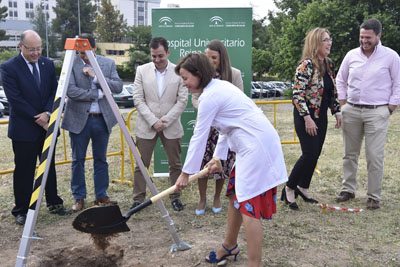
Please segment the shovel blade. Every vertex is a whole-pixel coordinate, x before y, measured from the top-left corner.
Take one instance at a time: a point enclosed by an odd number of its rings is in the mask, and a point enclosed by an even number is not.
[[[129,218],[124,217],[121,212],[119,206],[115,205],[111,206],[96,206],[86,209],[79,214],[75,219],[72,224],[75,229],[82,232],[93,234],[114,234],[122,232],[126,232],[130,231],[129,227],[127,226],[126,222]]]

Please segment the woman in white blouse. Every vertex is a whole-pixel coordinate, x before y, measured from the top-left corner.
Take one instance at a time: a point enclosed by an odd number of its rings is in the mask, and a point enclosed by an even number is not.
[[[200,198],[199,203],[195,211],[196,216],[204,214],[206,210],[207,198],[206,196],[208,179],[212,177],[215,181],[215,189],[212,208],[212,213],[218,213],[222,211],[222,204],[220,198],[221,193],[226,179],[228,179],[235,162],[235,153],[229,150],[227,160],[221,161],[223,171],[214,173],[214,174],[199,178],[198,182],[199,194]],[[215,68],[215,73],[213,78],[228,81],[230,82],[238,88],[243,91],[243,82],[240,70],[232,67],[230,61],[227,49],[221,41],[217,40],[212,40],[207,44],[205,53]],[[206,146],[205,152],[201,166],[203,167],[212,159],[219,135],[217,130],[215,128],[211,127]],[[198,107],[198,99],[200,94],[195,92],[192,96],[192,105],[197,111]]]
[[[187,186],[189,175],[199,172],[211,126],[217,129],[220,135],[214,154],[214,158],[226,159],[228,149],[236,153],[236,163],[230,177],[227,193],[229,200],[227,226],[226,234],[221,247],[216,252],[212,251],[206,259],[207,262],[217,263],[232,255],[235,260],[239,252],[237,244],[237,239],[240,228],[243,222],[248,248],[248,266],[261,266],[262,228],[260,219],[271,219],[276,210],[276,187],[287,181],[287,174],[279,137],[276,131],[260,109],[245,94],[232,84],[226,81],[213,79],[215,70],[206,55],[195,53],[190,53],[180,60],[174,71],[183,78],[183,85],[187,87],[191,93],[200,93],[198,110],[197,123],[192,136],[183,169],[176,183],[178,190],[181,190]],[[217,171],[213,158],[206,166],[210,166],[209,173]]]

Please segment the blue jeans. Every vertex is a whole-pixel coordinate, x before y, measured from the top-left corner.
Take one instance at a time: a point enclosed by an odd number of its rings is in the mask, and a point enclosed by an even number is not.
[[[83,130],[78,134],[70,133],[72,153],[72,162],[71,166],[72,168],[71,187],[72,193],[75,199],[85,199],[87,194],[85,180],[85,169],[84,169],[86,153],[90,138],[92,141],[92,146],[94,170],[94,186],[96,199],[107,197],[107,191],[109,184],[108,164],[106,160],[107,147],[110,134],[107,128],[103,117],[89,117]]]

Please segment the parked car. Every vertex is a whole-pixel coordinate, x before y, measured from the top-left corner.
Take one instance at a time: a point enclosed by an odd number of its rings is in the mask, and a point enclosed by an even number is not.
[[[293,89],[293,83],[289,82],[284,82],[285,86],[286,84],[287,89]]]
[[[4,115],[4,107],[2,103],[0,101],[0,117],[1,119]]]
[[[273,86],[283,91],[283,92],[290,88],[292,88],[292,84],[289,82],[273,81],[269,81],[271,82],[267,82],[269,83]]]
[[[260,98],[261,94],[262,94],[261,92],[262,88],[261,85],[260,85],[256,82],[251,82],[251,97],[254,98]]]
[[[6,115],[9,115],[9,105],[8,100],[5,94],[4,90],[2,86],[0,86],[0,102],[4,107],[4,112],[2,112]]]
[[[263,82],[261,81],[257,83],[264,89],[263,96],[264,97],[279,97],[283,95],[283,90],[280,89],[275,86],[270,82]]]
[[[127,107],[132,107],[134,106],[133,99],[133,87],[130,85],[124,85],[122,90],[121,93],[117,94],[113,94],[113,97],[118,106]]]

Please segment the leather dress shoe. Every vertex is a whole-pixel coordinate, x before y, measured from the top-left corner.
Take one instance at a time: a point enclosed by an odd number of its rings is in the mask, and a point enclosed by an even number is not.
[[[77,199],[76,198],[75,203],[72,207],[72,211],[76,212],[82,210],[84,206],[84,199]]]
[[[378,209],[380,208],[379,201],[377,200],[371,199],[373,198],[368,198],[367,203],[367,209],[372,210]]]
[[[347,191],[342,191],[336,199],[337,202],[345,202],[351,199],[355,198],[355,194],[354,193],[346,192]]]
[[[52,205],[48,206],[49,212],[52,214],[56,214],[61,216],[68,215],[72,214],[72,211],[64,208],[63,204],[58,204],[56,205]]]
[[[181,203],[180,199],[176,199],[172,201],[171,204],[173,208],[173,210],[178,211],[182,211],[184,208],[183,204]]]
[[[104,197],[106,198],[99,198],[94,201],[94,204],[97,205],[103,204],[106,205],[116,205],[117,203],[117,201],[112,200],[108,197]]]
[[[24,225],[26,220],[26,215],[24,214],[18,214],[15,219],[15,223],[19,225]]]

